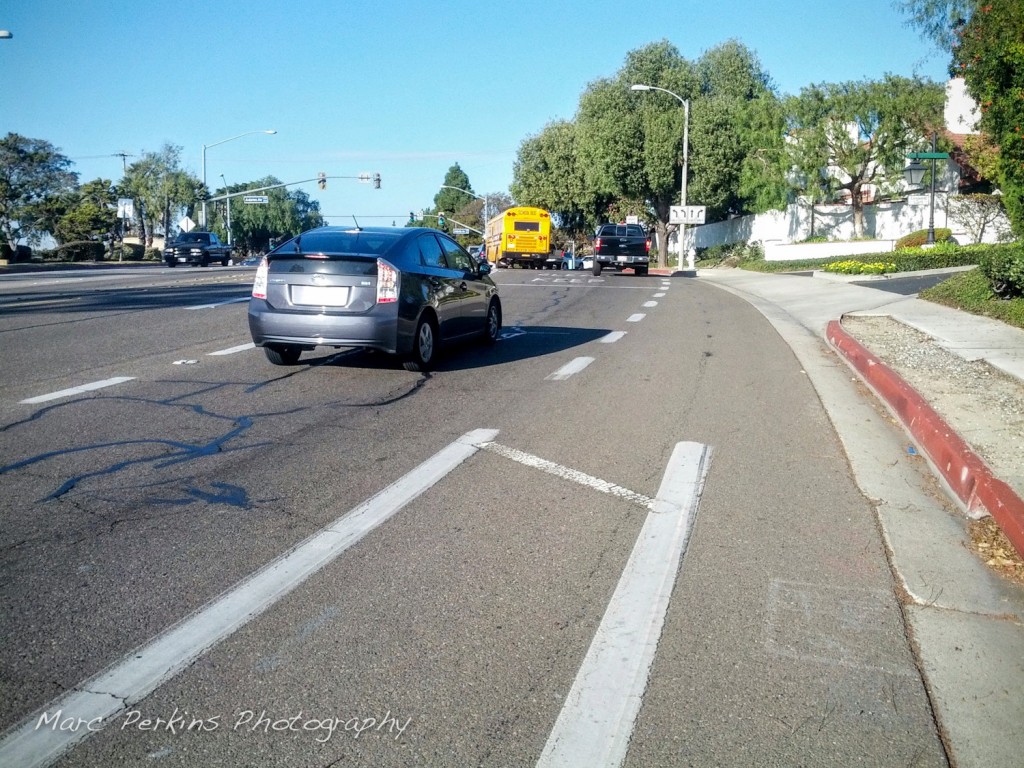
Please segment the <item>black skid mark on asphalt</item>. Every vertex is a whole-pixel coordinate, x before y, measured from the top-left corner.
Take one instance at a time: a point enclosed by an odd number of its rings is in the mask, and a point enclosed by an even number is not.
[[[114,475],[133,466],[151,465],[153,469],[163,469],[217,454],[248,450],[260,446],[250,445],[231,448],[227,444],[242,437],[258,419],[292,415],[307,410],[303,407],[247,415],[231,416],[212,412],[199,404],[180,402],[186,398],[192,398],[225,387],[223,382],[171,381],[162,383],[203,384],[203,388],[160,400],[120,395],[93,396],[42,407],[26,419],[0,427],[0,433],[40,419],[62,409],[77,406],[90,401],[109,400],[186,409],[199,416],[231,422],[235,427],[201,445],[160,438],[147,438],[106,442],[45,452],[0,467],[0,476],[62,456],[121,447],[147,445],[172,449],[159,455],[125,460],[70,477],[54,491],[38,501],[42,502],[59,499],[87,480]],[[161,500],[157,503],[177,504],[204,501],[238,506],[249,503],[245,490],[231,485],[232,490],[226,494],[214,494],[195,488],[186,488],[187,498]],[[429,373],[423,373],[410,388],[393,397],[364,404],[338,403],[343,407],[367,408],[390,405],[414,394],[431,378]],[[291,376],[309,368],[285,375]]]
[[[249,430],[257,418],[282,415],[271,413],[254,416],[229,416],[210,412],[201,405],[180,403],[181,396],[159,401],[142,398],[115,396],[87,398],[45,407],[31,417],[19,423],[27,423],[62,408],[78,405],[87,400],[116,400],[187,409],[200,416],[229,421],[234,425],[232,429],[204,443],[196,444],[167,439],[149,438],[113,441],[44,452],[0,467],[0,476],[62,456],[121,447],[147,445],[171,449],[170,453],[121,461],[71,477],[53,492],[38,501],[48,501],[60,498],[86,480],[113,475],[130,467],[150,464],[155,470],[217,454],[249,449],[254,446],[227,447],[228,443],[239,438]],[[219,503],[232,503],[241,497],[233,491],[229,496],[216,496]],[[193,500],[203,499],[203,492],[193,494]],[[302,409],[291,409],[283,413],[293,413]],[[195,391],[188,396],[196,396]]]

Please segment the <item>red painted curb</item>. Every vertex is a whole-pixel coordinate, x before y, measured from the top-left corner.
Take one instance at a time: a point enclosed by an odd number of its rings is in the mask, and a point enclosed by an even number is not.
[[[970,512],[984,508],[999,525],[1018,552],[1024,557],[1024,501],[1004,482],[995,477],[986,463],[973,450],[907,382],[843,330],[840,320],[828,322],[826,333],[829,342],[888,405],[923,449],[933,464]]]

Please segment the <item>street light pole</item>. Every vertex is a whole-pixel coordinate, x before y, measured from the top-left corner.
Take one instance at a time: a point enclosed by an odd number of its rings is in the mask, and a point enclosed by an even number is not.
[[[935,234],[934,219],[936,184],[936,160],[949,159],[949,153],[937,152],[937,134],[933,130],[931,152],[908,153],[907,158],[912,161],[904,170],[908,183],[915,186],[922,181],[926,167],[919,162],[923,159],[931,160],[930,200],[929,221],[927,236],[927,245],[935,244]]]
[[[632,84],[629,89],[633,91],[648,91],[652,90],[664,92],[676,98],[684,106],[683,161],[681,187],[681,206],[685,207],[687,203],[688,152],[688,132],[690,101],[669,90],[659,87],[642,84]],[[683,239],[685,232],[685,224],[679,224],[679,269],[683,270]]]
[[[227,244],[231,245],[232,241],[231,218],[231,198],[229,194],[226,198],[226,222]],[[229,192],[225,177],[221,174],[222,181],[224,185],[225,194]]]
[[[253,130],[222,140],[208,144],[202,145],[202,180],[205,191],[207,181],[206,170],[206,149],[249,135],[260,133],[271,135],[276,134],[277,130]],[[207,225],[207,212],[206,199],[202,200],[201,215],[201,226],[204,230]]]

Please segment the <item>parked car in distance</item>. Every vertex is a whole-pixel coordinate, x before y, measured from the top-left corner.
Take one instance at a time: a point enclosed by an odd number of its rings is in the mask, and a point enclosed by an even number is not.
[[[495,343],[501,330],[502,308],[497,287],[490,277],[491,265],[478,262],[449,236],[432,228],[359,227],[319,227],[288,240],[266,255],[257,270],[247,313],[252,341],[263,350],[271,364],[295,365],[303,352],[320,346],[373,348],[398,357],[409,371],[430,370],[441,346],[458,339],[480,337],[485,343]]]

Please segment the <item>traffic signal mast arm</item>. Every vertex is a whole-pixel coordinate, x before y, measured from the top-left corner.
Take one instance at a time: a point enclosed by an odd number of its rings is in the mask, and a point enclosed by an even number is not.
[[[322,176],[318,175],[317,177],[291,182],[249,189],[243,191],[225,194],[214,197],[208,198],[206,202],[214,202],[234,197],[251,194],[263,191],[297,185],[312,182],[317,182],[328,179],[354,179],[365,182],[367,180],[365,175],[355,176]],[[377,185],[379,174],[375,174],[374,180],[375,188],[379,188]]]
[[[485,234],[477,229],[456,220],[446,215],[426,214],[422,214],[421,218],[434,218],[439,219],[442,224],[447,221],[449,221],[461,228],[467,229],[480,235]]]

